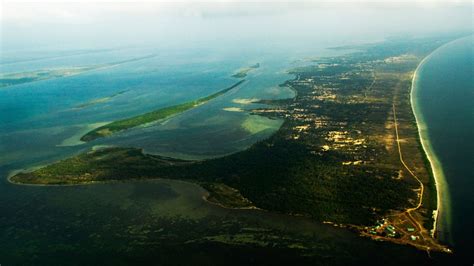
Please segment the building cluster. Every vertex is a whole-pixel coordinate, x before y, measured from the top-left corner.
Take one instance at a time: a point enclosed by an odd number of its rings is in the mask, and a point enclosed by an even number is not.
[[[363,165],[374,160],[375,152],[367,153],[368,148],[372,148],[372,143],[362,133],[357,124],[350,124],[350,121],[357,121],[357,113],[349,112],[344,116],[337,112],[333,113],[327,110],[344,110],[344,105],[348,106],[357,103],[363,103],[367,97],[360,93],[373,82],[373,67],[369,63],[356,66],[350,63],[319,63],[316,67],[300,70],[296,79],[286,84],[297,91],[298,100],[288,101],[268,109],[256,109],[253,113],[283,118],[288,122],[288,130],[287,139],[306,143],[310,149],[312,153],[322,155],[330,151],[339,151],[351,157],[340,163],[344,165],[351,166]]]
[[[366,232],[367,232],[372,235],[376,236],[380,236],[392,238],[398,238],[402,237],[402,235],[406,233],[409,234],[409,238],[411,241],[415,241],[419,239],[420,237],[416,235],[413,235],[417,232],[415,228],[411,226],[407,226],[402,228],[397,229],[394,225],[390,224],[387,219],[381,219],[383,220],[378,220],[374,226],[369,227],[365,227]]]
[[[394,226],[388,223],[387,219],[383,219],[377,221],[375,226],[369,227],[371,228],[366,228],[370,234],[375,235],[384,236],[394,238],[399,237],[400,235]]]

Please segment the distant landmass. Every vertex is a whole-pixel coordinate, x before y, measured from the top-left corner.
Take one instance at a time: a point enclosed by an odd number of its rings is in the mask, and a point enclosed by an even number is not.
[[[88,66],[68,67],[60,68],[46,69],[28,72],[14,73],[0,74],[0,89],[11,86],[43,80],[72,76],[80,74],[89,71],[101,69],[111,67],[117,66],[121,64],[133,62],[151,58],[157,56],[153,54],[147,56],[129,59],[105,64],[103,64]]]

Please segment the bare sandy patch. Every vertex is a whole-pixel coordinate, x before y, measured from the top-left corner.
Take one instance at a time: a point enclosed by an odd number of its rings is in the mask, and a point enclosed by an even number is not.
[[[238,104],[243,104],[245,105],[257,102],[261,99],[255,98],[238,98],[231,101]]]

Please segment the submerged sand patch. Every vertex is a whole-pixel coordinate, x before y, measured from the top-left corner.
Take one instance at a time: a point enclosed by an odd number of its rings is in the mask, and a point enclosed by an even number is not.
[[[249,133],[254,134],[270,129],[277,129],[281,126],[282,122],[281,120],[277,120],[268,118],[266,117],[254,115],[249,115],[244,121],[241,126],[242,126],[242,128],[249,132]]]
[[[94,123],[85,125],[81,130],[79,130],[72,136],[66,139],[64,139],[60,144],[56,145],[60,147],[71,146],[75,146],[80,145],[86,143],[80,140],[80,138],[85,134],[90,131],[94,129],[102,126],[108,124],[108,122],[102,122],[100,123]]]
[[[230,112],[241,112],[245,111],[241,108],[235,107],[225,107],[227,108],[223,108],[222,110]]]

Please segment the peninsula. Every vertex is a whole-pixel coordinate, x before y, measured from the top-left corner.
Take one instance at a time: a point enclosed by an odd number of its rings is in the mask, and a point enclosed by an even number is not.
[[[280,129],[271,137],[255,144],[246,150],[220,158],[197,161],[187,161],[146,154],[139,149],[127,148],[109,148],[92,151],[69,158],[31,172],[18,173],[10,178],[10,182],[26,184],[82,184],[98,182],[151,178],[179,179],[197,183],[208,189],[213,200],[229,207],[253,207],[286,214],[307,216],[314,220],[349,228],[366,237],[415,247],[427,251],[451,252],[428,232],[433,226],[433,212],[437,207],[436,188],[429,162],[420,143],[416,121],[411,108],[410,97],[412,79],[415,70],[424,57],[447,41],[442,39],[414,39],[405,41],[397,40],[355,47],[359,52],[333,57],[316,59],[306,66],[296,68],[289,71],[295,78],[282,84],[297,92],[295,98],[279,100],[260,100],[267,106],[252,110],[251,115],[286,119]],[[97,129],[85,135],[82,140],[88,141],[181,112],[213,98],[232,88],[195,101],[162,109],[140,116],[118,121]]]

